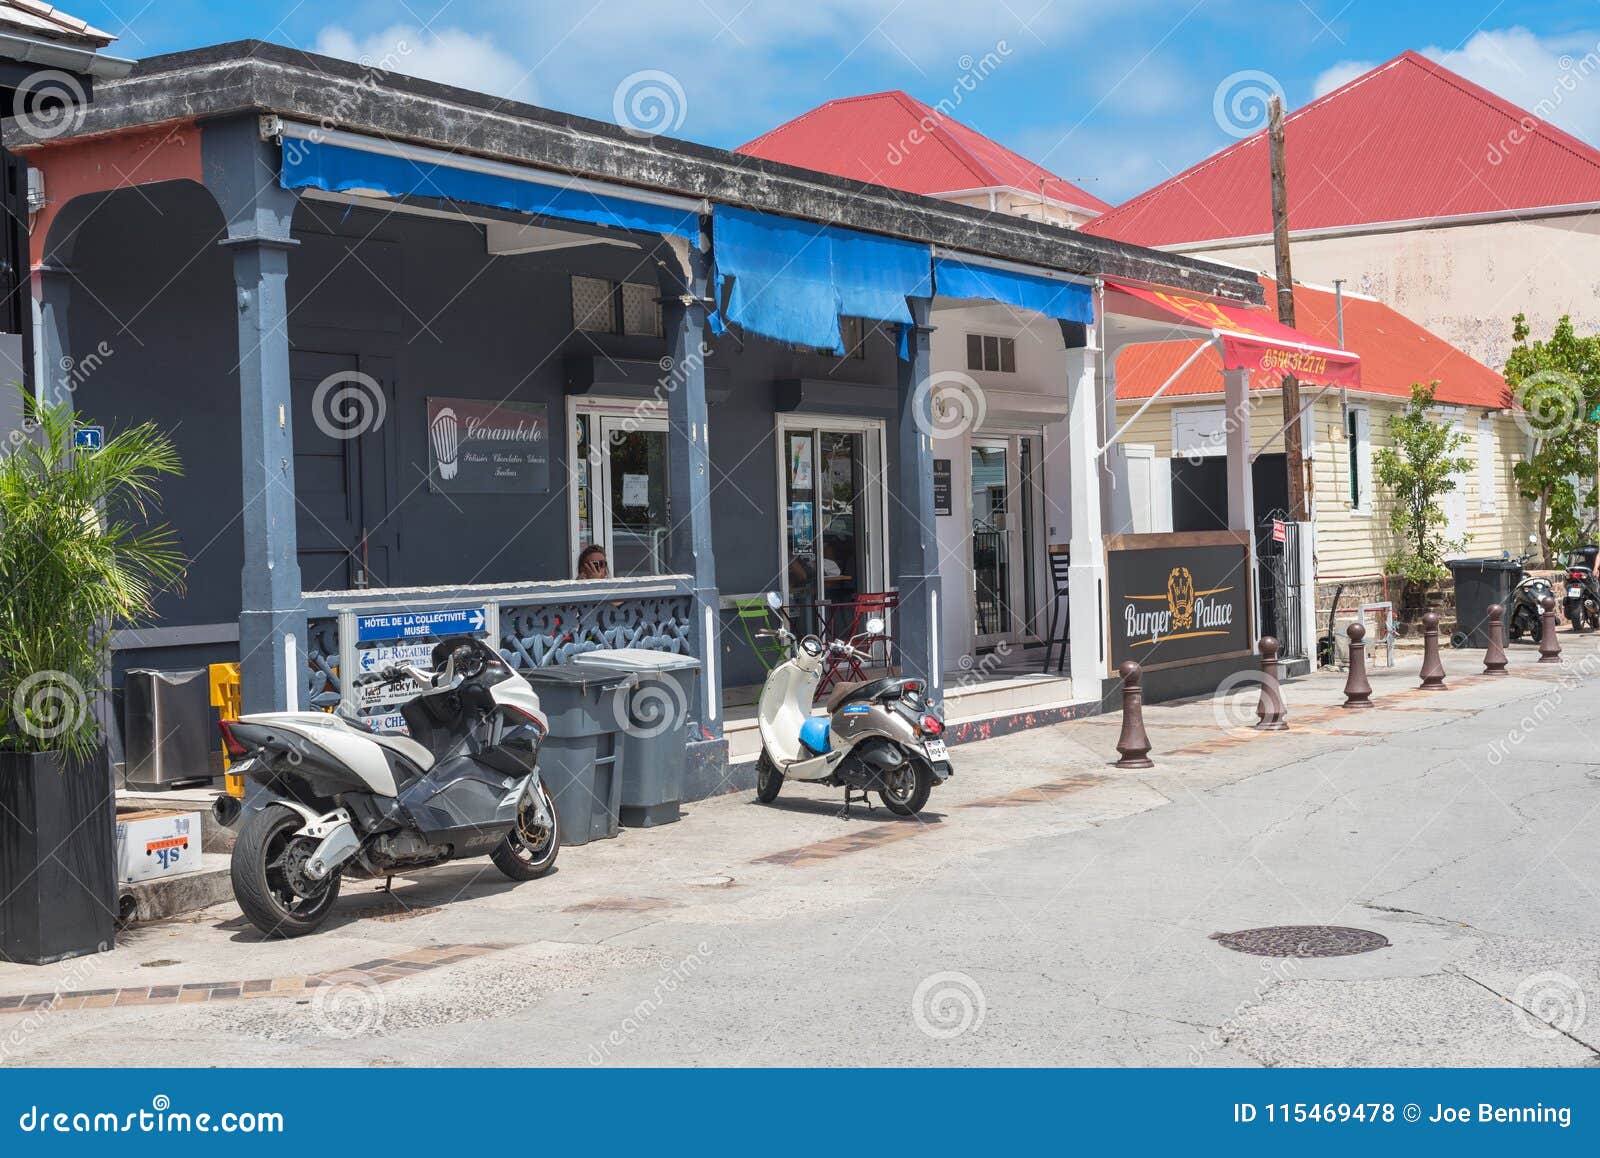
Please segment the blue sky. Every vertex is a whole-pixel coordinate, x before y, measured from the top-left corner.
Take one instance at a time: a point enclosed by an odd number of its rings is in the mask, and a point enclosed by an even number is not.
[[[899,87],[928,102],[958,101],[956,117],[1110,201],[1123,200],[1222,147],[1259,109],[1250,97],[1275,84],[1294,108],[1366,67],[1412,47],[1528,108],[1573,83],[1552,119],[1589,142],[1600,144],[1600,0],[1530,3],[1345,0],[966,0],[356,0],[336,6],[312,0],[80,0],[61,7],[121,37],[112,51],[138,57],[241,38],[263,38],[609,120],[629,117],[684,137],[730,148],[827,99]]]

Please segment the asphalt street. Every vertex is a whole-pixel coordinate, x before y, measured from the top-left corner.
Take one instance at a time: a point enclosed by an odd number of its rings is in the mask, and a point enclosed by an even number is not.
[[[1415,657],[1374,675],[1375,711],[1339,710],[1341,676],[1324,673],[1285,685],[1291,731],[1256,733],[1250,695],[1147,709],[1156,768],[1130,773],[1109,767],[1120,717],[1112,714],[954,749],[957,777],[937,791],[920,823],[859,809],[841,820],[837,792],[789,787],[773,807],[740,793],[689,806],[681,823],[565,851],[552,878],[513,887],[483,861],[447,866],[397,884],[394,900],[353,881],[325,932],[297,942],[262,942],[231,905],[129,932],[114,953],[39,969],[0,965],[0,995],[64,991],[99,996],[0,1014],[0,1055],[6,1064],[693,1065],[1591,1065],[1600,1042],[1600,651],[1567,636],[1566,664],[1539,666],[1522,646],[1507,678],[1477,678],[1474,654],[1447,652],[1451,688],[1417,692]],[[1336,958],[1261,957],[1228,949],[1215,934],[1288,925],[1348,927],[1379,935],[1386,947]]]

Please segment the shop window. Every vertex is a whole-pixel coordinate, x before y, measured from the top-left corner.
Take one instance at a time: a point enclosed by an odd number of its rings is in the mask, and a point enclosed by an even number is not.
[[[781,479],[784,502],[781,514],[785,569],[783,586],[791,602],[798,605],[846,605],[862,594],[881,590],[881,530],[886,513],[881,482],[881,426],[865,422],[848,429],[841,423],[832,426],[780,425]],[[807,631],[823,630],[822,623],[807,619]]]
[[[863,319],[859,317],[839,316],[841,340],[844,350],[843,358],[858,359],[865,359],[865,341],[867,330]],[[799,352],[811,353],[833,357],[839,357],[838,351],[830,348],[793,345],[792,348]]]
[[[622,326],[624,334],[652,337],[661,337],[663,333],[661,307],[658,300],[660,292],[658,287],[641,283],[624,283],[621,288]]]
[[[592,333],[618,333],[613,284],[610,280],[581,276],[573,276],[571,282],[573,322],[576,329]]]
[[[1016,369],[1014,338],[968,333],[967,338],[967,361],[969,370],[992,372],[1014,373]]]
[[[1370,510],[1372,483],[1372,454],[1370,440],[1369,413],[1365,407],[1350,407],[1346,416],[1347,481],[1349,505],[1352,511],[1364,514]]]
[[[660,338],[664,333],[658,286],[646,283],[619,283],[606,279],[575,275],[571,278],[572,310],[575,328],[587,332]]]

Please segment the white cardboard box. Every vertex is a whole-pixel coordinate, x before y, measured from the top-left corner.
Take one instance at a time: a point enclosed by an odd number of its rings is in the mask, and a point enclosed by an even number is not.
[[[197,812],[149,809],[133,812],[118,813],[116,835],[118,880],[124,883],[134,883],[197,871],[201,868],[201,815]]]

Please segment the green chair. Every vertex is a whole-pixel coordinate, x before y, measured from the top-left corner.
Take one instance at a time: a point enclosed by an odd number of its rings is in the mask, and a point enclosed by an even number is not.
[[[733,600],[733,606],[749,646],[767,672],[786,658],[783,646],[776,638],[761,638],[756,633],[760,631],[770,630],[777,626],[763,595]]]

